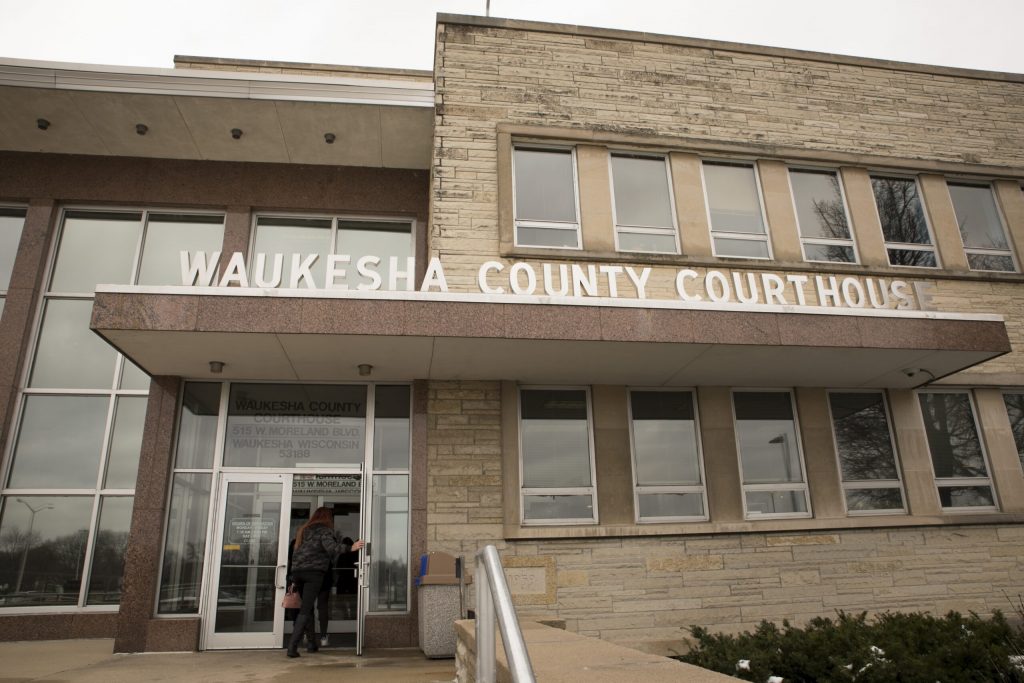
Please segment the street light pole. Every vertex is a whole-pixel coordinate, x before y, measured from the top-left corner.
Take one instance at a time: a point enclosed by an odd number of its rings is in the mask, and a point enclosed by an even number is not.
[[[43,505],[38,508],[34,508],[27,502],[19,497],[14,500],[25,505],[31,512],[25,542],[15,586],[15,593],[20,592],[26,564],[28,552],[32,542],[32,534],[35,515],[39,512],[49,509],[55,509],[52,504]]]

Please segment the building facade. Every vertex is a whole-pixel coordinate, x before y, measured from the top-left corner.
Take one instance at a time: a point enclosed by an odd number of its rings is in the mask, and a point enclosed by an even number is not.
[[[993,611],[1024,589],[1024,361],[1021,356],[1024,222],[1024,77],[599,29],[439,15],[434,74],[185,58],[174,72],[10,63],[1,67],[0,186],[2,232],[4,481],[0,528],[0,633],[5,639],[113,635],[120,651],[279,646],[287,626],[281,602],[290,535],[317,505],[333,506],[337,530],[369,541],[369,552],[337,569],[328,633],[341,646],[416,644],[415,557],[432,550],[470,557],[485,543],[499,546],[521,617],[563,620],[570,630],[659,652],[679,651],[689,625],[736,632],[765,619],[798,621],[843,610]]]

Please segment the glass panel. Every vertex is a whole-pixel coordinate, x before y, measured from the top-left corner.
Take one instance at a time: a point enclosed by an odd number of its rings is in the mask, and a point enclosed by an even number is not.
[[[940,486],[938,490],[942,507],[947,508],[978,507],[993,507],[995,503],[992,489],[987,486],[972,487],[954,486],[949,487]]]
[[[930,251],[888,249],[888,255],[890,264],[896,266],[937,267],[937,261],[934,253]]]
[[[53,396],[30,395],[26,397],[9,485],[12,488],[83,488],[95,490],[109,402],[109,397]]]
[[[103,497],[101,504],[100,515],[93,553],[87,600],[87,604],[93,605],[104,604],[119,604],[123,583],[124,558],[130,529],[133,501],[133,497]]]
[[[190,383],[185,384],[178,430],[175,467],[182,469],[211,469],[213,464],[221,390],[221,383]]]
[[[798,452],[797,440],[790,396],[789,392],[735,392],[733,396],[736,415],[736,429],[743,469],[744,484],[803,482]]]
[[[159,596],[158,612],[164,614],[197,613],[203,577],[207,519],[212,475],[205,473],[176,473],[173,479]]]
[[[533,150],[516,148],[514,152],[515,184],[515,207],[517,220],[576,222],[576,207],[572,153],[567,150]]]
[[[4,210],[0,209],[0,292],[8,289],[24,223],[24,213]]]
[[[145,373],[141,369],[128,359],[124,359],[122,374],[120,381],[120,388],[128,390],[143,390],[148,391],[150,387],[150,376]]]
[[[409,551],[409,496],[408,477],[404,475],[375,475],[373,479],[372,530],[373,552],[370,557],[369,611],[408,611]]]
[[[527,495],[523,497],[524,519],[533,521],[540,520],[590,520],[594,519],[593,500],[591,495]]]
[[[375,470],[403,470],[409,468],[410,458],[410,388],[406,386],[376,386],[374,423],[373,466]]]
[[[898,243],[927,245],[932,243],[915,181],[911,179],[880,177],[871,176],[871,182],[885,241]],[[925,265],[913,263],[899,263],[892,261],[893,265]]]
[[[921,393],[919,397],[936,478],[963,478],[988,476],[976,427],[972,408],[968,395],[963,393]]]
[[[1022,467],[1024,467],[1024,394],[1020,393],[1009,393],[1004,395],[1004,399],[1019,458],[1021,462]]]
[[[646,519],[664,517],[704,517],[703,495],[699,493],[659,493],[657,494],[642,494],[638,496],[640,519]]]
[[[522,246],[551,247],[575,248],[579,247],[578,231],[574,229],[563,229],[530,227],[520,225],[516,227],[518,244]]]
[[[665,159],[612,155],[613,182],[616,225],[623,225],[674,228]]]
[[[340,465],[361,463],[364,456],[366,401],[366,386],[301,385],[295,384],[232,384],[229,403],[224,465],[232,467],[305,467],[314,464]]]
[[[759,240],[744,240],[715,237],[714,242],[716,255],[720,257],[753,258],[769,258],[767,242]]]
[[[413,242],[410,223],[351,222],[340,222],[335,253],[349,255],[351,261],[345,269],[346,277],[334,279],[336,284],[347,283],[350,289],[354,289],[360,284],[368,283],[367,279],[359,275],[356,266],[359,259],[368,255],[380,257],[382,262],[375,268],[382,278],[382,289],[389,289],[389,280],[391,273],[390,256],[398,257],[398,271],[406,271],[408,257],[413,257]],[[406,278],[399,278],[396,283],[399,289],[405,288]],[[414,270],[410,275],[410,282],[416,278]]]
[[[522,390],[521,395],[521,438],[523,481],[523,488],[555,488],[591,486],[589,434],[586,391],[580,390]]]
[[[101,338],[90,330],[89,325],[93,304],[92,300],[48,300],[46,306],[30,383],[32,387],[83,389],[111,389],[116,351]]]
[[[811,238],[850,239],[850,234],[846,214],[837,174],[833,172],[790,170],[790,178],[801,237]]]
[[[69,293],[94,293],[97,284],[129,284],[141,230],[141,214],[134,214],[70,212],[66,215],[50,291]]]
[[[753,167],[745,165],[722,164],[705,162],[703,166],[712,230],[717,231],[757,234],[765,234],[765,230]]]
[[[5,305],[5,299],[4,297],[0,297],[0,319],[2,319],[2,316]]]
[[[965,185],[950,183],[948,187],[951,195],[964,246],[968,248],[991,249],[1007,249],[1008,247],[1001,220],[991,190],[988,186]]]
[[[298,254],[300,262],[313,253],[320,255],[309,270],[317,286],[323,286],[326,269],[326,256],[330,251],[332,232],[332,221],[328,219],[298,219],[267,217],[258,218],[254,239],[253,258],[250,267],[250,284],[257,287],[256,255],[262,253],[266,255],[262,277],[269,282],[273,281],[275,254],[283,254],[282,267],[282,275],[279,283],[272,286],[290,287],[293,255]]]
[[[15,607],[77,605],[94,497],[18,496],[3,498],[3,512],[0,521],[0,607]]]
[[[215,621],[215,632],[272,632],[274,627],[275,593],[275,571],[277,567],[283,485],[279,483],[228,482],[224,506],[223,546],[214,550],[220,555],[220,570]]]
[[[806,261],[813,261],[854,263],[855,255],[853,247],[849,246],[833,245],[811,244],[805,243],[803,246]]]
[[[879,392],[860,393],[831,393],[829,398],[836,442],[844,481],[881,480],[898,480],[898,475],[883,395]]]
[[[806,496],[803,491],[746,491],[747,514],[751,516],[767,514],[807,513]]]
[[[880,488],[876,489],[846,489],[845,493],[848,511],[852,512],[861,511],[878,511],[895,510],[902,511],[904,508],[901,490],[897,488]]]
[[[987,254],[968,253],[967,258],[969,266],[972,270],[998,271],[1007,272],[1013,272],[1015,268],[1012,257]]]
[[[688,392],[655,392],[635,391],[630,394],[632,415],[633,441],[637,485],[680,485],[701,483],[692,394]]]
[[[135,489],[148,397],[119,397],[117,401],[113,430],[110,444],[105,482],[105,488],[122,489]]]
[[[221,251],[223,242],[224,220],[222,216],[170,215],[151,214],[147,225],[138,279],[140,285],[192,285],[181,281],[180,251],[187,251],[193,255],[198,251],[204,251],[208,256],[212,253]]]
[[[637,233],[621,231],[618,233],[619,251],[658,252],[656,253],[677,253],[677,247],[675,235],[671,234]]]

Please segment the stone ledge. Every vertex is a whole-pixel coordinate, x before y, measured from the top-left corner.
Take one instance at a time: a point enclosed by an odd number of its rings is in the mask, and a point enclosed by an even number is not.
[[[537,681],[548,683],[568,683],[584,680],[590,683],[614,682],[643,680],[647,683],[665,683],[683,681],[690,683],[723,683],[738,679],[664,657],[645,653],[608,642],[583,636],[534,622],[520,622]],[[456,671],[456,683],[472,683],[475,679],[476,653],[475,620],[461,620],[455,622],[457,638]],[[500,683],[508,683],[512,681],[499,634],[496,645],[497,661],[496,680]]]

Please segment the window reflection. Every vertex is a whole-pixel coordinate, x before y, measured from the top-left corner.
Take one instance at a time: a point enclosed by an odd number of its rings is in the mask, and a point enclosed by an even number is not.
[[[408,607],[409,553],[409,487],[407,475],[373,475],[372,531],[370,536],[374,539],[373,552],[370,557],[370,572],[369,611],[406,611]]]
[[[1008,393],[1004,395],[1004,402],[1006,407],[1018,454],[1023,469],[1024,467],[1024,394],[1020,393]]]
[[[408,469],[410,457],[410,388],[406,386],[376,386],[375,393],[374,433],[373,445],[374,451],[373,465],[375,470],[399,469]]]
[[[221,383],[186,383],[183,393],[177,440],[175,467],[185,469],[207,469],[213,466],[214,453],[221,392]]]
[[[857,512],[903,509],[902,488],[900,484],[886,406],[882,392],[833,392],[828,395],[837,450],[848,511]],[[871,487],[856,486],[860,482],[871,482]]]
[[[92,310],[92,299],[72,300],[51,299],[47,301],[35,357],[30,384],[35,388],[112,389],[114,365],[117,352],[99,336],[92,332],[89,326]]]
[[[212,473],[175,473],[173,480],[160,587],[158,611],[162,613],[197,613],[203,577],[206,532]]]
[[[961,235],[970,268],[974,270],[1011,271],[1015,269],[1000,215],[991,188],[987,185],[976,185],[960,183],[949,183],[948,185]]]
[[[94,543],[87,599],[87,604],[118,604],[123,586],[123,568],[131,521],[133,497],[103,497],[101,504],[99,522]]]
[[[47,488],[92,489],[96,487],[103,442],[103,436],[109,399],[104,396],[67,396],[33,395],[25,399],[9,487],[31,489]]]
[[[996,505],[969,394],[962,392],[926,392],[918,395],[939,493],[943,508],[990,507]]]
[[[790,392],[761,392],[734,392],[733,397],[736,420],[736,429],[748,515],[785,514],[807,513],[806,488],[804,480]]]

